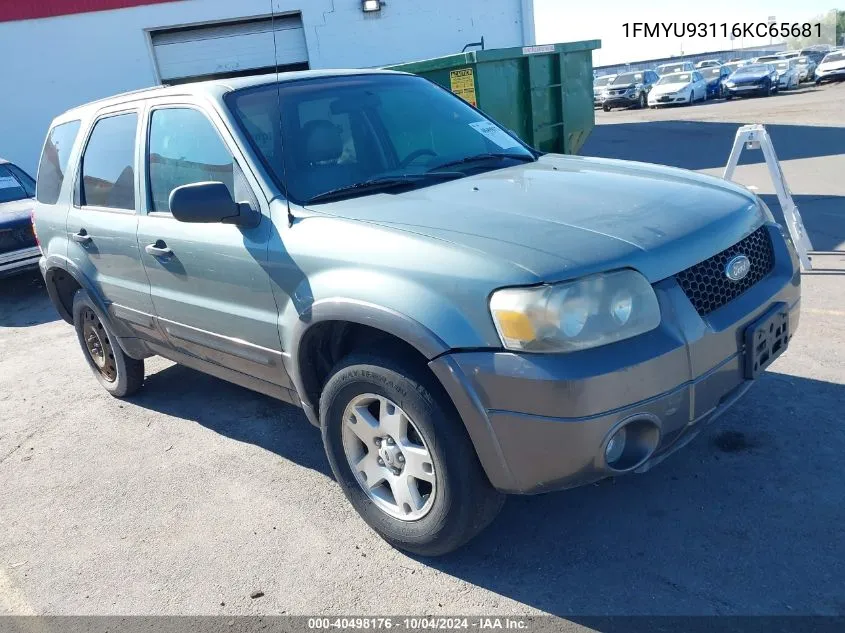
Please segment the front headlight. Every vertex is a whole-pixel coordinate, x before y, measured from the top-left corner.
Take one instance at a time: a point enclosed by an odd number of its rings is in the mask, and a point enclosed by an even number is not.
[[[569,282],[525,288],[506,288],[494,292],[490,300],[490,310],[500,338],[506,349],[534,352],[567,352],[596,347],[632,337],[652,330],[660,324],[660,311],[655,293],[648,281],[638,272],[628,269],[593,275]]]

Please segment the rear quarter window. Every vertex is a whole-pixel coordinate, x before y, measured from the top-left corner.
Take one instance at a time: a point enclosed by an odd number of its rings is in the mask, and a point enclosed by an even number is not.
[[[57,125],[51,129],[47,136],[40,160],[38,169],[36,187],[36,198],[38,202],[51,205],[57,202],[64,179],[70,154],[80,127],[80,121],[76,120]]]

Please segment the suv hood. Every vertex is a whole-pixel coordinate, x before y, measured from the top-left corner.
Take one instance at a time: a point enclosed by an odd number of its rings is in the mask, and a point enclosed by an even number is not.
[[[544,155],[537,162],[491,171],[398,194],[384,193],[312,206],[311,210],[408,231],[481,252],[487,256],[508,260],[545,281],[555,281],[600,271],[626,267],[636,268],[652,282],[664,279],[736,243],[767,219],[751,192],[719,179],[673,168],[634,162],[553,155]]]

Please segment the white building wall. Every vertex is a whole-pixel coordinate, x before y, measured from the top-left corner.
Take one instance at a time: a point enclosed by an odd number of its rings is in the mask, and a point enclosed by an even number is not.
[[[156,85],[157,77],[148,31],[162,28],[269,15],[270,0],[184,0],[175,2],[33,20],[0,23],[0,57],[3,61],[0,89],[0,156],[15,162],[34,175],[41,146],[51,118],[73,106],[124,91]],[[388,0],[378,14],[363,14],[360,0],[272,0],[275,13],[301,12],[311,68],[369,67],[439,56],[459,52],[465,44],[484,38],[488,49],[533,44],[532,0]],[[528,15],[529,27],[523,21],[523,14]]]

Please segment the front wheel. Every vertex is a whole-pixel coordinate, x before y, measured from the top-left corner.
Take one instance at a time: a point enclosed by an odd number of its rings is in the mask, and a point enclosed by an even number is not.
[[[607,105],[603,105],[602,108],[604,112],[608,112],[612,109]]]
[[[638,105],[639,109],[645,109],[647,106],[647,98],[645,93],[641,93],[639,99]]]
[[[463,424],[453,406],[434,379],[421,368],[386,357],[352,354],[334,368],[320,399],[320,415],[323,440],[332,470],[345,495],[358,513],[380,536],[397,548],[426,556],[442,555],[460,547],[490,523],[498,513],[505,497],[492,488],[483,471]]]
[[[76,291],[73,301],[73,319],[79,343],[83,351],[87,363],[100,383],[111,395],[120,398],[132,395],[142,386],[144,378],[144,362],[130,357],[125,354],[99,309],[84,289]]]

